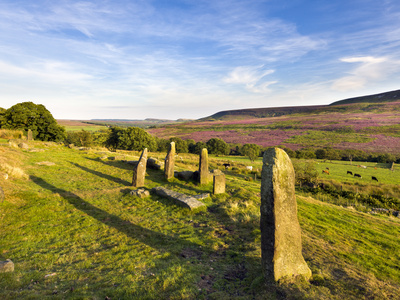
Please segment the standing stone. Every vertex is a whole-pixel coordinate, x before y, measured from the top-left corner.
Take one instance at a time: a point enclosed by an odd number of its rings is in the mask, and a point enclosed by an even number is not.
[[[170,145],[166,158],[165,157],[164,172],[165,178],[168,180],[174,177],[174,172],[175,154],[175,142],[171,142]]]
[[[27,135],[27,140],[29,141],[33,141],[33,134],[31,129],[29,129]]]
[[[308,279],[312,276],[311,271],[307,265],[302,255],[301,234],[301,230],[297,215],[297,204],[295,196],[295,175],[292,163],[286,152],[278,148],[273,148],[268,150],[264,153],[263,160],[261,190],[261,223],[260,221],[261,232],[262,267],[267,281],[277,281],[284,277],[289,277],[301,275]]]
[[[144,186],[145,177],[147,161],[147,148],[145,148],[142,153],[140,158],[136,166],[134,167],[133,174],[132,186],[136,187],[140,187]]]
[[[208,166],[208,152],[206,148],[203,148],[200,155],[199,166],[199,179],[200,185],[207,184],[209,183],[209,178],[210,178]]]
[[[0,187],[0,202],[2,203],[4,201],[5,197],[3,189]]]
[[[225,193],[225,174],[221,173],[213,176],[213,194],[218,194]]]

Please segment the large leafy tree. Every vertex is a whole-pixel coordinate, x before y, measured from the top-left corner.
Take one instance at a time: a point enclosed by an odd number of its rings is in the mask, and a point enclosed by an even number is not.
[[[253,161],[257,159],[260,153],[261,148],[260,147],[259,145],[255,144],[246,144],[242,146],[241,151],[242,155],[249,157],[250,160]]]
[[[229,152],[229,148],[226,142],[219,138],[211,138],[211,139],[206,142],[208,153],[212,154],[221,155],[227,155]]]
[[[140,151],[147,147],[149,151],[157,151],[157,142],[155,138],[142,129],[137,127],[122,128],[120,127],[111,127],[108,137],[105,143],[107,147],[112,149],[135,150]]]
[[[60,141],[64,139],[65,135],[65,131],[64,127],[58,125],[51,113],[46,109],[44,105],[38,105],[31,102],[23,102],[15,105],[6,110],[3,115],[3,119],[2,128],[11,129],[17,129],[26,131],[31,130],[33,134],[34,139],[45,141]]]

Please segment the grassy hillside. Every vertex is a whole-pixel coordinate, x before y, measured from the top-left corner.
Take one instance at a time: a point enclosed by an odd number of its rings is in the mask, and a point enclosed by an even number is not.
[[[28,150],[12,149],[5,145],[0,146],[0,171],[10,173],[10,179],[0,181],[7,198],[0,206],[0,260],[11,259],[15,262],[15,272],[0,274],[0,295],[1,299],[145,299],[396,299],[400,285],[400,255],[398,248],[400,241],[400,219],[386,216],[376,216],[322,202],[309,197],[298,196],[299,219],[303,233],[303,251],[305,259],[314,273],[311,283],[300,282],[294,285],[282,282],[275,287],[265,287],[261,273],[259,216],[260,194],[260,182],[250,179],[244,168],[245,161],[235,161],[236,170],[227,172],[227,194],[204,199],[208,212],[192,213],[166,200],[153,195],[148,198],[140,199],[130,196],[132,171],[130,165],[110,158],[138,159],[138,152],[124,152],[112,153],[101,149],[81,151],[49,143],[33,142]],[[146,177],[146,188],[162,185],[174,190],[190,194],[197,194],[211,191],[212,185],[200,187],[195,184],[176,180],[165,182],[161,171],[148,170]],[[196,170],[199,157],[191,155],[180,155],[177,160],[177,170]],[[211,157],[211,168],[222,168],[223,160]],[[163,158],[165,154],[153,153],[149,156]]]

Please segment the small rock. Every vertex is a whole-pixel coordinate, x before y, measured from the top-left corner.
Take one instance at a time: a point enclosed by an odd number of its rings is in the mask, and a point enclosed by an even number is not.
[[[130,195],[135,196],[141,198],[145,198],[149,196],[150,196],[150,194],[148,190],[142,189],[138,189],[136,190],[132,190],[130,193]]]
[[[14,270],[14,263],[9,259],[5,260],[7,261],[0,261],[0,273],[11,272],[15,271]]]

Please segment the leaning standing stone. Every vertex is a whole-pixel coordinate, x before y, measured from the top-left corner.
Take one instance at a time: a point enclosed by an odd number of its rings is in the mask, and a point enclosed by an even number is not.
[[[174,172],[175,154],[175,144],[176,143],[172,142],[170,144],[169,150],[165,159],[164,170],[165,178],[168,180],[174,177]]]
[[[132,186],[136,187],[140,187],[144,186],[145,177],[147,160],[147,148],[145,148],[142,153],[140,158],[136,166],[134,167],[133,174]]]
[[[199,179],[200,185],[209,183],[209,178],[210,178],[208,166],[208,152],[206,148],[203,148],[201,154],[200,153],[199,168]]]
[[[301,230],[297,216],[297,204],[295,196],[295,174],[291,161],[286,152],[278,148],[268,149],[264,154],[263,159],[261,191],[261,224],[260,222],[261,231],[262,265],[265,277],[269,281],[277,281],[282,278],[301,275],[308,279],[312,276],[311,271],[307,265],[302,255],[301,234]]]
[[[213,176],[213,194],[218,194],[225,193],[225,174],[221,173]]]

